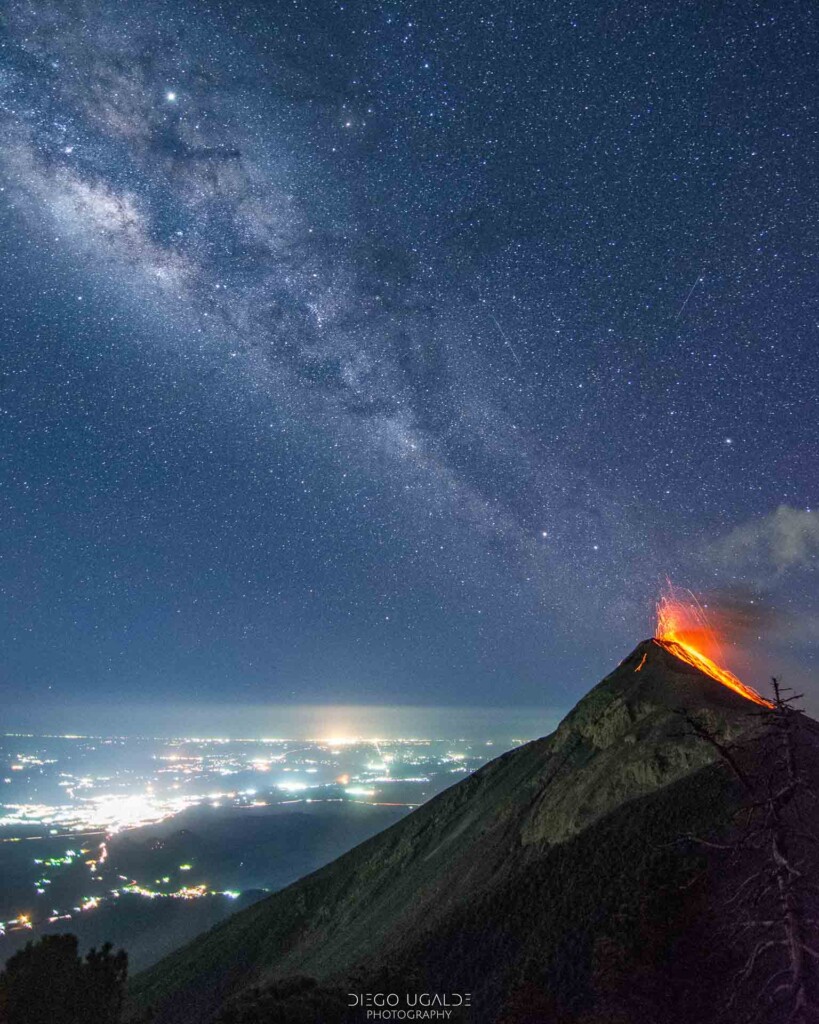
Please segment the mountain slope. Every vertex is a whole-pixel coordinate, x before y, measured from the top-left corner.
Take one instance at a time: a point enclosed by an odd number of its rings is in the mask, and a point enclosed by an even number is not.
[[[711,770],[713,747],[686,734],[678,710],[695,710],[712,731],[729,741],[758,727],[758,708],[650,640],[644,642],[578,704],[552,735],[501,756],[392,827],[316,873],[231,918],[134,980],[134,1007],[153,1006],[160,1022],[206,1022],[229,998],[286,977],[308,975],[331,987],[417,979],[420,984],[465,988],[476,995],[471,1020],[493,1020],[504,1005],[514,1014],[515,992],[546,989],[527,975],[527,961],[550,956],[566,970],[582,971],[582,964],[568,953],[599,940],[623,911],[618,893],[642,888],[653,871],[652,893],[676,887],[690,869],[692,856],[679,854],[670,841],[682,832],[719,825],[738,796],[727,775]],[[571,992],[572,985],[551,984],[548,999],[564,989]],[[255,1021],[252,995],[245,1018]],[[590,932],[587,917],[601,917]],[[269,1007],[263,1020],[278,1019]]]

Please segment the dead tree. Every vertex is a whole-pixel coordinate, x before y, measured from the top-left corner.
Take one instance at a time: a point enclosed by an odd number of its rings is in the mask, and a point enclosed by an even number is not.
[[[759,712],[763,725],[754,739],[738,746],[725,743],[692,714],[683,713],[691,733],[711,745],[742,785],[746,793],[733,834],[725,843],[697,841],[727,854],[727,875],[739,879],[722,908],[740,945],[746,951],[728,1000],[727,1019],[782,1024],[819,1024],[819,889],[815,881],[819,842],[806,821],[807,809],[817,801],[814,779],[809,771],[811,744],[806,742],[813,730],[812,747],[819,750],[819,733],[793,704],[802,695],[788,696],[774,677],[772,708]]]

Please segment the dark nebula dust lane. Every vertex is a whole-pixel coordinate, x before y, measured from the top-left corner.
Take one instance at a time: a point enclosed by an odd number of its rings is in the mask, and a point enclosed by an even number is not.
[[[176,3],[10,3],[2,27],[0,107],[2,375],[4,539],[0,571],[7,692],[55,701],[109,694],[240,700],[564,704],[650,629],[652,603],[666,574],[760,625],[737,634],[737,669],[809,677],[819,637],[815,584],[819,531],[816,497],[816,125],[816,14],[808,3],[714,10],[530,3]]]

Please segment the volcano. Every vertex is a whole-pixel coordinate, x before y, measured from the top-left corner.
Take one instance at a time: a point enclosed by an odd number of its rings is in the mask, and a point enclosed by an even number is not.
[[[767,701],[731,686],[662,637],[643,642],[577,704],[553,734],[503,754],[390,828],[315,873],[239,913],[133,980],[130,1019],[172,1024],[373,1020],[362,1007],[377,994],[425,993],[470,998],[447,1019],[505,1024],[622,1024],[714,1022],[735,955],[723,939],[724,914],[715,911],[731,884],[729,867],[715,869],[704,846],[680,837],[724,834],[745,795],[717,749],[743,749],[763,727]],[[705,742],[684,725],[692,714],[716,743]],[[811,770],[819,778],[819,744],[812,742]]]

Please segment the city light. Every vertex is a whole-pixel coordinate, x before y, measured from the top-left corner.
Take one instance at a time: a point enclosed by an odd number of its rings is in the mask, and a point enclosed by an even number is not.
[[[29,890],[32,906],[0,922],[0,938],[88,915],[119,901],[239,900],[243,892],[233,868],[229,875],[197,855],[197,831],[190,832],[191,847],[181,850],[172,870],[164,852],[167,835],[187,827],[174,823],[184,815],[265,815],[295,803],[312,808],[326,804],[341,808],[345,802],[374,803],[410,810],[448,782],[451,770],[469,771],[486,757],[454,752],[444,741],[414,740],[375,741],[355,739],[351,733],[314,741],[198,739],[148,740],[96,737],[0,737],[0,776],[6,779],[0,811],[0,845],[31,842]],[[237,786],[225,789],[222,781],[228,776],[237,778]],[[248,887],[260,888],[258,876],[248,877]]]

